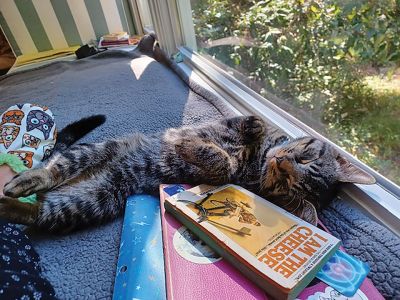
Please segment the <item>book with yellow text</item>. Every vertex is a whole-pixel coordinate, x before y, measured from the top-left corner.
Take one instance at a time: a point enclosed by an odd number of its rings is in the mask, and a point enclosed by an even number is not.
[[[201,185],[175,195],[164,200],[165,209],[173,215],[218,253],[231,263],[274,298],[281,299],[294,299],[312,280],[325,263],[335,252],[339,248],[340,241],[331,235],[300,219],[260,197],[236,185],[227,185],[220,187],[213,187]]]

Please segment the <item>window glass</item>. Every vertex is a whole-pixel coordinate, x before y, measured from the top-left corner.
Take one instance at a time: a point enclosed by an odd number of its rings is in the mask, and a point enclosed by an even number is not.
[[[137,0],[137,5],[139,12],[142,24],[145,32],[149,32],[153,31],[153,27],[148,1],[146,0]]]
[[[227,0],[191,0],[192,15],[198,52],[214,61],[245,84],[333,141],[396,183],[400,184],[400,9],[400,3],[395,0],[370,1],[366,0],[345,1],[341,0],[331,1],[279,0],[271,1]]]

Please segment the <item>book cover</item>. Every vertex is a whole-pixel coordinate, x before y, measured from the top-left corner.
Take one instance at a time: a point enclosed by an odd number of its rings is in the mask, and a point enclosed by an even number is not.
[[[167,295],[169,300],[184,300],[188,299],[195,300],[211,299],[228,300],[266,300],[268,299],[264,291],[243,275],[233,266],[228,262],[222,258],[191,232],[171,215],[165,212],[164,205],[165,198],[191,187],[187,185],[160,185],[160,200],[165,263]]]
[[[339,246],[339,240],[319,229],[288,213],[282,209],[244,189],[234,185],[227,185],[215,189],[205,186],[200,186],[188,191],[182,192],[165,200],[165,209],[169,211],[217,252],[236,267],[249,278],[275,298],[284,299],[294,299],[308,284],[323,265],[336,250]]]
[[[125,213],[121,237],[119,254],[115,280],[113,298],[114,300],[131,299],[147,299],[162,300],[166,299],[164,265],[160,213],[160,204],[159,199],[148,195],[136,195],[127,198]]]

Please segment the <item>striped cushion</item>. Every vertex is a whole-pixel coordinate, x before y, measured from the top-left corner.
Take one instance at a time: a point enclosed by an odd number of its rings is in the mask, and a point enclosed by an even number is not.
[[[131,34],[135,34],[135,29],[132,16],[129,9],[128,0],[0,0],[0,25],[16,55],[28,54],[86,44],[93,39],[98,39],[103,35],[108,33],[120,31],[126,31]]]

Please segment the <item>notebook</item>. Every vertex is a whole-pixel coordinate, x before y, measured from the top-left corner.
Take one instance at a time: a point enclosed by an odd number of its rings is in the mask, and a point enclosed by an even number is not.
[[[148,195],[134,195],[127,199],[118,260],[115,280],[113,298],[114,300],[135,299],[143,299],[162,300],[166,299],[164,263],[162,241],[159,199]]]

